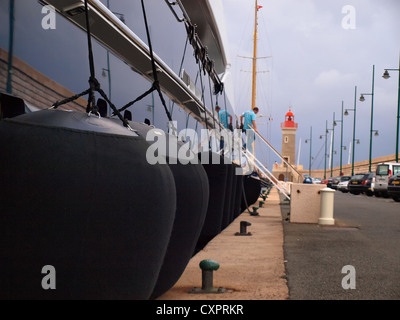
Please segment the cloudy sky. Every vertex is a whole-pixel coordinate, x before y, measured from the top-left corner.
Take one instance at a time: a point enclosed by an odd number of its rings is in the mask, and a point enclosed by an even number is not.
[[[328,127],[332,129],[333,115],[340,121],[342,100],[345,108],[353,109],[355,85],[358,91],[357,100],[356,138],[361,142],[356,147],[355,161],[368,160],[371,111],[371,96],[366,96],[365,102],[359,102],[359,93],[372,93],[372,69],[375,64],[375,84],[373,129],[379,131],[379,137],[373,137],[373,158],[395,153],[395,142],[397,103],[398,72],[392,71],[390,80],[383,80],[382,75],[385,68],[399,68],[400,36],[400,1],[394,0],[258,0],[258,4],[264,7],[259,10],[258,31],[258,57],[273,57],[258,60],[257,104],[263,114],[273,119],[261,118],[259,128],[279,151],[281,144],[281,134],[280,125],[290,106],[295,114],[295,121],[299,123],[297,134],[296,157],[301,142],[300,163],[308,168],[310,148],[304,141],[310,137],[310,128],[312,127],[312,144],[313,168],[324,168],[323,140],[318,138],[325,133],[326,120],[328,120]],[[237,114],[250,108],[251,98],[251,60],[238,56],[251,56],[254,22],[254,0],[222,0],[224,7],[226,30],[230,48],[229,53],[236,86],[235,95]],[[348,151],[353,132],[353,113],[343,119],[343,143],[347,148],[342,157],[343,164],[348,164]],[[340,123],[335,127],[334,148],[338,153],[334,157],[334,166],[339,166],[340,138]],[[349,5],[353,13],[347,10]]]
[[[356,147],[355,161],[368,160],[371,111],[371,96],[367,96],[364,103],[358,101],[359,93],[370,93],[372,82],[372,66],[375,65],[374,129],[379,131],[379,137],[373,137],[373,158],[395,153],[395,144],[398,79],[398,72],[392,71],[390,80],[383,80],[382,75],[385,68],[399,68],[400,40],[400,0],[257,0],[261,7],[258,16],[258,58],[257,105],[264,117],[258,119],[258,128],[279,151],[282,137],[280,127],[290,106],[300,127],[297,132],[296,152],[300,151],[300,163],[308,170],[310,144],[305,144],[305,139],[309,139],[311,126],[313,131],[312,144],[313,168],[324,168],[324,139],[320,140],[319,136],[324,134],[326,119],[331,129],[334,111],[339,125],[335,127],[334,166],[339,166],[341,104],[350,109],[354,109],[354,90],[357,85],[357,109],[356,138],[361,141]],[[87,68],[85,35],[81,32],[70,30],[62,19],[58,19],[57,30],[53,32],[42,31],[40,22],[43,17],[40,12],[41,7],[35,2],[17,2],[15,54],[34,67],[77,93],[87,86]],[[225,20],[229,59],[235,84],[234,99],[237,116],[251,108],[251,60],[243,57],[252,57],[255,0],[211,0],[222,6],[216,18],[221,21]],[[156,18],[167,11],[169,19],[174,19],[162,0],[148,1],[151,23],[156,51],[162,58],[164,51],[171,50],[170,41],[165,44],[156,31],[169,22]],[[126,14],[127,25],[142,36],[143,21],[130,13],[139,11],[139,1],[114,0],[112,9]],[[8,1],[0,0],[0,46],[7,48],[8,30]],[[120,85],[113,84],[114,100],[127,102],[123,92],[137,95],[129,85],[131,81],[121,81]],[[353,113],[343,119],[343,144],[349,149],[353,130]],[[114,74],[123,75],[131,72],[129,68],[112,57],[112,67]],[[260,146],[258,156],[270,166],[276,158]],[[97,67],[105,67],[105,52],[95,46]],[[183,41],[173,45],[179,50],[183,46],[184,36],[173,35]],[[348,163],[348,149],[342,155],[342,164]],[[75,72],[60,72],[61,65]],[[57,44],[49,51],[45,45],[53,42]],[[70,35],[59,40],[60,32]],[[135,86],[136,91],[143,93],[143,87]],[[179,66],[180,54],[176,58],[175,66]],[[74,48],[74,55],[64,48]],[[353,16],[349,15],[347,8],[353,9]],[[25,16],[31,10],[37,14]],[[192,53],[189,49],[187,55],[191,57]]]

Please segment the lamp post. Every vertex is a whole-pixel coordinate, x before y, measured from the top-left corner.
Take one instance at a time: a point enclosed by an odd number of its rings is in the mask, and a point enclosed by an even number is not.
[[[385,69],[383,76],[384,79],[389,79],[390,77],[388,70],[393,71],[397,71],[399,72],[398,89],[398,97],[397,116],[396,136],[395,156],[396,162],[399,162],[398,156],[399,152],[399,130],[400,110],[400,54],[399,57],[399,69]]]
[[[322,139],[323,135],[325,137],[325,146],[324,163],[324,179],[326,179],[326,165],[327,149],[327,141],[328,127],[327,129],[328,125],[328,121],[326,119],[326,128],[325,133],[326,134],[322,135],[320,135],[320,139]]]
[[[333,120],[332,129],[327,128],[326,132],[332,131],[332,139],[330,155],[330,159],[331,165],[330,163],[331,171],[331,178],[333,175],[333,162],[334,144],[334,129],[335,117],[335,113],[333,113]]]
[[[372,80],[372,92],[370,93],[362,93],[360,97],[360,101],[362,102],[365,101],[364,95],[371,95],[371,115],[370,134],[370,139],[369,158],[369,172],[371,172],[372,152],[372,134],[374,130],[373,129],[373,113],[374,93],[374,81],[375,65],[373,65]]]
[[[338,121],[339,122],[341,123],[341,138],[340,155],[340,168],[339,175],[341,176],[343,175],[342,168],[342,151],[343,149],[346,150],[346,148],[347,147],[343,146],[343,107],[344,103],[342,100],[341,115],[341,120],[336,120],[333,125],[336,126]]]
[[[350,148],[353,144],[353,149],[354,149],[356,144],[360,144],[360,140],[358,139],[354,139],[354,140],[350,146]],[[351,175],[353,176],[354,174],[354,152],[352,155],[352,171]]]
[[[353,134],[352,153],[352,169],[351,174],[353,177],[354,173],[354,163],[355,147],[356,138],[355,140],[356,119],[356,110],[357,92],[357,86],[355,86],[354,105],[354,109],[346,109],[344,114],[345,116],[349,115],[348,111],[354,111],[353,126]],[[359,144],[359,139],[358,142]]]
[[[305,143],[308,143],[309,140],[310,143],[310,147],[309,164],[309,175],[311,178],[311,168],[312,152],[312,125],[310,128],[310,138],[305,140]]]

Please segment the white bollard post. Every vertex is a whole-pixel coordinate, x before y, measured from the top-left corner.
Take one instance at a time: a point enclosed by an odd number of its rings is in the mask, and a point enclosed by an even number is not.
[[[320,189],[321,195],[321,206],[320,217],[318,221],[319,224],[324,225],[334,225],[335,221],[333,218],[334,206],[334,196],[335,190],[329,188],[325,188],[321,190]]]

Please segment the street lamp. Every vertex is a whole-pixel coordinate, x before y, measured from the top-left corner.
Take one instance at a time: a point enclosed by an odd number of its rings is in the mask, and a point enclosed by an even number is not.
[[[326,134],[322,135],[320,135],[320,139],[322,139],[323,135],[325,137],[325,146],[324,163],[324,179],[326,179],[326,165],[327,149],[327,137],[328,131],[329,133],[327,126],[328,128],[328,122],[326,119],[326,128],[325,133]]]
[[[332,131],[332,139],[330,155],[330,159],[331,165],[330,164],[331,170],[331,178],[333,175],[333,161],[334,139],[334,134],[335,120],[335,113],[333,113],[333,122],[332,129],[327,128],[326,131],[327,135],[329,131]]]
[[[357,93],[357,86],[355,86],[354,105],[354,109],[346,109],[344,113],[345,116],[349,115],[349,112],[347,111],[354,111],[353,126],[353,132],[352,157],[352,169],[351,174],[353,177],[354,173],[354,163],[355,147],[356,138],[355,140],[356,119],[356,111]],[[359,145],[359,140],[358,143]]]
[[[398,89],[398,97],[397,116],[396,137],[395,157],[397,163],[398,162],[399,148],[399,129],[400,109],[400,54],[399,56],[399,69],[385,69],[383,76],[384,79],[389,79],[390,77],[388,70],[393,71],[397,71],[399,72]]]
[[[364,95],[371,95],[371,115],[370,134],[370,139],[369,158],[369,172],[371,172],[372,152],[372,134],[374,130],[373,129],[373,112],[374,92],[374,81],[375,65],[373,65],[372,80],[372,92],[370,93],[365,93],[361,94],[360,99],[361,102],[365,101],[365,99]]]
[[[309,140],[310,143],[310,147],[309,164],[309,175],[311,178],[311,168],[312,152],[312,125],[310,128],[310,138],[305,140],[305,143],[308,143]]]
[[[341,138],[340,155],[340,168],[339,175],[341,176],[343,175],[342,168],[342,151],[343,149],[346,150],[346,148],[347,147],[343,146],[343,106],[344,102],[342,100],[341,116],[341,120],[336,120],[333,125],[336,126],[338,121],[339,122],[341,123]]]

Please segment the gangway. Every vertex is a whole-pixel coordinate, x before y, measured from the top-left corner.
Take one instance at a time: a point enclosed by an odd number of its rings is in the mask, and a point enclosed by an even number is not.
[[[276,179],[268,169],[251,153],[249,152],[242,152],[242,153],[249,163],[250,162],[262,173],[266,176],[266,178],[284,195],[289,201],[290,199],[290,192],[280,181]]]
[[[305,180],[303,174],[298,171],[294,166],[287,162],[287,160],[270,144],[258,131],[254,130],[258,137],[260,137],[263,142],[282,160],[285,164],[298,174],[298,182]],[[252,128],[253,128],[250,124],[248,125]]]

